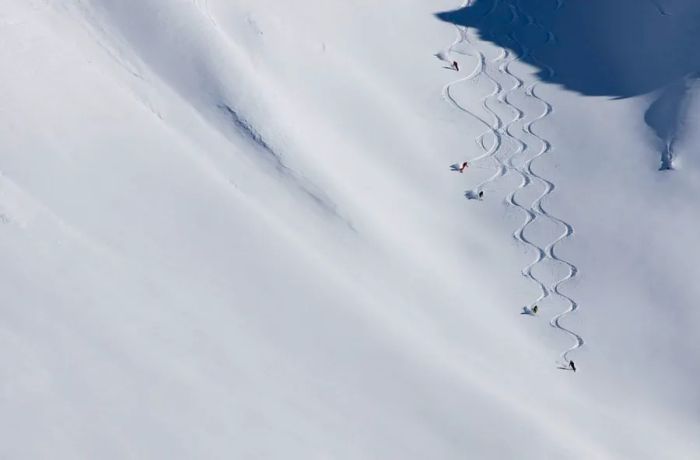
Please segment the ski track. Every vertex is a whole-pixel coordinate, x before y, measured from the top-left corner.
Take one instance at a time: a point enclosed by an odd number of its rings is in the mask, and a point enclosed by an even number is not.
[[[538,154],[526,161],[525,166],[528,175],[540,182],[544,187],[544,192],[532,203],[531,208],[538,214],[547,218],[562,228],[560,236],[546,246],[543,250],[549,259],[559,262],[567,267],[568,273],[550,287],[550,292],[558,296],[568,304],[568,308],[552,317],[549,324],[572,337],[574,344],[560,355],[561,361],[568,362],[568,355],[575,350],[583,346],[585,342],[581,336],[572,330],[562,325],[561,320],[579,308],[578,303],[571,297],[561,291],[563,285],[577,276],[578,268],[570,262],[559,257],[556,253],[556,247],[563,241],[570,238],[575,234],[573,226],[561,219],[549,213],[543,206],[543,200],[556,189],[554,183],[537,174],[533,169],[534,162],[543,155],[552,151],[551,144],[532,129],[534,125],[548,116],[554,111],[550,103],[538,96],[536,92],[537,82],[533,82],[526,90],[526,95],[540,103],[544,107],[541,115],[535,119],[524,124],[523,130],[541,143],[541,148]],[[526,21],[544,32],[547,38],[544,45],[552,45],[557,41],[553,33],[537,22],[535,18],[521,11],[516,0],[516,9],[525,17]],[[550,78],[554,76],[554,70],[549,66],[538,60],[531,50],[523,49],[523,53],[528,53],[537,64],[548,73]],[[559,0],[554,7],[559,10],[563,5],[563,1]]]
[[[506,196],[505,202],[521,211],[525,216],[525,220],[513,233],[513,238],[521,244],[535,251],[535,258],[521,270],[522,274],[538,286],[540,293],[538,297],[530,306],[538,303],[551,295],[555,295],[567,304],[567,308],[550,319],[550,325],[574,339],[574,344],[559,356],[563,363],[568,364],[569,354],[585,344],[582,337],[562,324],[562,319],[579,308],[578,303],[570,296],[562,292],[563,285],[577,276],[578,268],[572,263],[557,256],[556,249],[560,243],[574,235],[574,226],[548,212],[543,205],[543,200],[554,192],[556,186],[533,170],[534,161],[553,150],[551,144],[533,129],[534,125],[553,113],[553,106],[536,93],[537,81],[525,86],[525,81],[510,71],[510,65],[519,59],[515,53],[502,48],[498,57],[489,63],[486,58],[469,39],[468,28],[456,26],[458,36],[441,58],[448,61],[447,57],[451,53],[465,54],[455,49],[459,44],[468,43],[477,57],[477,65],[466,77],[455,80],[443,87],[443,97],[457,109],[468,114],[488,129],[474,139],[483,153],[472,159],[472,163],[493,159],[497,162],[495,173],[476,186],[475,190],[465,193],[468,197],[507,174],[516,174],[520,179],[520,185]],[[487,77],[495,89],[481,100],[482,106],[492,119],[491,123],[460,105],[451,92],[453,86],[474,80],[481,76]],[[543,248],[528,239],[525,235],[526,229],[539,218],[546,218],[562,229],[561,234]],[[533,274],[534,267],[546,259],[555,261],[567,267],[568,273],[549,287]],[[547,36],[544,45],[556,43],[556,36],[539,23],[534,17],[521,10],[519,1],[508,1],[512,24],[522,18],[526,25],[539,28]],[[524,88],[524,94],[528,99],[537,101],[542,107],[542,112],[528,121],[524,111],[509,101],[509,95]],[[531,147],[513,132],[513,127],[523,120],[521,133],[535,139],[540,145],[538,152],[519,166],[514,162]],[[527,207],[516,200],[517,193],[536,182],[543,187],[542,193]],[[553,69],[540,61],[510,33],[508,37],[513,49],[520,49],[522,55],[529,55],[551,77],[554,73]],[[509,108],[513,114],[512,120],[504,121],[488,105],[493,99]],[[491,67],[496,67],[500,76],[510,79],[513,83],[507,90],[488,72]],[[515,147],[502,162],[497,153],[506,145],[506,141]],[[490,135],[495,139],[490,147],[485,144],[485,138]],[[557,0],[554,8],[558,11],[563,5],[564,0]],[[500,2],[496,1],[493,8],[484,15],[488,16],[494,12]],[[462,3],[462,8],[470,6],[471,0]]]
[[[495,99],[498,103],[503,90],[502,86],[487,73],[487,60],[485,55],[473,46],[468,36],[468,29],[460,26],[455,26],[457,30],[457,38],[442,54],[448,57],[450,53],[465,54],[454,49],[460,44],[466,43],[470,45],[477,59],[477,65],[466,77],[458,79],[446,85],[443,89],[443,97],[453,106],[476,120],[487,129],[475,138],[475,142],[484,153],[470,160],[470,164],[478,163],[487,160],[494,160],[496,164],[495,173],[476,186],[474,190],[465,192],[465,196],[472,197],[486,186],[506,174],[506,167],[497,155],[502,143],[502,132],[503,122],[496,112],[489,105],[489,100]],[[493,91],[481,99],[481,105],[493,120],[488,121],[459,104],[452,94],[452,88],[459,84],[475,80],[482,75],[493,85]],[[492,63],[504,61],[506,54],[505,49]],[[493,137],[493,142],[490,147],[486,145],[486,139],[489,135]],[[468,7],[472,2],[468,0],[462,3],[461,7]],[[449,62],[445,57],[440,58]],[[486,14],[492,13],[495,8]]]

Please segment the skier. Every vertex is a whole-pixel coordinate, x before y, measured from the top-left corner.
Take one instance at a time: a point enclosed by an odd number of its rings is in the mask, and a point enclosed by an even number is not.
[[[461,173],[463,173],[465,169],[469,167],[468,162],[466,161],[464,161],[457,170]]]
[[[534,305],[532,309],[532,313],[535,314],[537,314],[538,310],[538,306],[536,305]]]
[[[483,199],[484,193],[483,191],[479,191],[478,194],[478,198],[479,200]]]
[[[571,359],[569,362],[569,368],[575,372],[576,372],[576,368],[574,363]]]
[[[453,61],[452,64],[452,69],[459,72],[459,66],[457,62],[458,61]]]

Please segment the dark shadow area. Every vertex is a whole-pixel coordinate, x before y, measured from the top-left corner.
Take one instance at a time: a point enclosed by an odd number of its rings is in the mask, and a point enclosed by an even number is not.
[[[659,95],[652,112],[644,118],[665,146],[671,144],[677,133],[678,122],[687,93],[687,80],[700,75],[700,0],[475,0],[470,6],[454,11],[436,14],[439,19],[457,25],[476,29],[481,38],[513,51],[524,61],[539,69],[538,76],[542,80],[588,96],[606,96],[616,98],[626,98],[659,91]]]
[[[480,192],[470,190],[465,192],[465,197],[470,200],[483,200],[484,195],[483,191],[478,191]]]
[[[652,92],[700,70],[700,0],[666,0],[663,7],[674,14],[661,14],[654,2],[647,0],[530,0],[476,0],[470,7],[436,15],[446,22],[477,29],[481,38],[514,51],[525,61],[541,69],[539,76],[542,80],[562,85],[568,89],[587,95],[619,97],[628,97]]]
[[[645,114],[645,122],[653,129],[660,144],[661,156],[660,170],[668,170],[672,169],[674,143],[678,135],[682,133],[682,125],[685,118],[690,97],[689,90],[692,85],[692,81],[697,80],[697,74],[680,80],[669,85],[660,92]]]

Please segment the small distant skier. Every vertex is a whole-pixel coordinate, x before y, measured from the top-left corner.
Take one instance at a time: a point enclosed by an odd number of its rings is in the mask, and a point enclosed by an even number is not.
[[[483,199],[484,193],[483,191],[479,191],[478,194],[478,199],[481,200]]]
[[[461,173],[463,173],[465,169],[469,167],[468,162],[466,161],[464,161],[457,170]]]
[[[569,362],[569,367],[572,371],[576,372],[576,367],[573,361],[571,359]]]
[[[535,314],[537,314],[538,310],[538,306],[536,305],[534,305],[532,309],[532,313]]]
[[[457,62],[458,61],[453,61],[452,64],[452,69],[458,72],[459,72],[459,66]]]

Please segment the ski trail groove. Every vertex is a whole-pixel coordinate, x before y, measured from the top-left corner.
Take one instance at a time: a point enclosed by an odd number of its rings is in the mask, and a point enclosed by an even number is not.
[[[528,146],[511,131],[514,124],[524,119],[525,114],[520,108],[509,102],[506,95],[505,101],[514,112],[514,117],[507,125],[505,129],[506,135],[517,146],[507,160],[508,169],[521,178],[518,188],[510,192],[505,199],[505,203],[518,209],[526,216],[524,222],[513,232],[512,237],[521,244],[534,250],[536,254],[535,258],[521,270],[521,274],[536,284],[540,292],[539,297],[528,306],[531,307],[549,296],[549,291],[544,283],[534,275],[533,268],[546,257],[546,251],[528,239],[523,232],[538,216],[531,208],[527,208],[518,202],[515,197],[516,193],[530,185],[532,181],[528,175],[515,165],[516,158],[525,152]],[[511,72],[509,68],[510,64],[518,59],[512,59],[501,67],[501,71],[515,82],[510,92],[516,91],[522,88],[524,83],[521,79]],[[512,36],[510,40],[515,41]]]
[[[533,165],[536,160],[552,150],[551,143],[536,132],[534,126],[553,112],[553,106],[536,93],[537,81],[525,86],[525,82],[510,70],[510,65],[520,59],[516,52],[500,48],[499,56],[490,61],[470,40],[467,27],[455,26],[457,30],[457,39],[442,53],[437,54],[439,58],[448,62],[450,53],[467,54],[456,49],[462,43],[468,43],[478,63],[467,76],[446,84],[442,92],[444,98],[454,107],[478,121],[486,129],[474,139],[482,153],[469,161],[474,163],[493,159],[496,163],[496,172],[475,187],[474,191],[481,190],[487,185],[510,173],[515,174],[520,180],[518,187],[506,196],[505,202],[524,214],[524,222],[513,232],[512,237],[521,244],[534,250],[535,258],[521,270],[521,274],[536,284],[540,293],[531,306],[554,294],[567,304],[567,308],[551,318],[550,325],[574,339],[574,344],[560,355],[560,359],[567,363],[569,354],[585,344],[582,337],[562,324],[562,319],[579,308],[577,301],[562,291],[563,285],[577,276],[578,268],[572,263],[558,256],[556,250],[559,244],[574,235],[574,229],[572,225],[548,212],[543,205],[543,200],[555,191],[555,184],[534,171]],[[481,99],[481,106],[488,115],[488,120],[467,109],[458,102],[452,91],[456,85],[475,80],[483,76],[493,85],[493,90]],[[541,218],[546,218],[561,228],[561,234],[543,248],[527,238],[525,231],[532,223]],[[539,28],[545,36],[544,45],[556,43],[556,36],[520,7],[520,0],[505,0],[511,14],[511,25],[522,19],[525,25]],[[566,266],[568,273],[549,287],[534,275],[533,269],[547,258]],[[520,108],[510,101],[510,95],[521,91],[527,99],[536,101],[543,110],[532,119]],[[522,165],[516,165],[516,160],[532,148],[514,132],[514,126],[522,121],[521,133],[535,139],[540,145],[536,154],[526,159]],[[518,41],[514,32],[507,36],[514,50],[519,48],[522,56],[528,56],[534,61],[551,77],[554,73],[552,68],[538,60],[527,47]],[[517,193],[535,183],[541,184],[543,190],[527,207],[516,199]],[[491,106],[494,102],[507,107],[513,114],[512,118],[504,121]],[[513,82],[507,89],[490,72],[495,67],[499,76]],[[503,0],[496,0],[484,17],[493,13]],[[555,10],[562,8],[565,0],[556,0]],[[469,7],[473,0],[467,0],[462,3],[462,8]],[[503,161],[498,154],[506,150],[506,157]],[[487,138],[492,138],[492,143],[487,146]],[[472,191],[465,194],[469,197]]]
[[[574,235],[574,229],[572,225],[548,212],[543,205],[543,200],[555,191],[555,184],[534,172],[533,165],[536,160],[552,150],[551,144],[533,129],[534,125],[549,116],[553,111],[552,105],[536,94],[537,81],[527,87],[525,94],[530,98],[537,101],[543,108],[542,113],[536,118],[527,122],[523,126],[523,131],[528,135],[538,140],[541,145],[539,152],[525,162],[524,169],[529,176],[543,185],[544,190],[534,201],[531,206],[531,211],[548,219],[562,228],[562,233],[543,249],[545,257],[562,264],[567,267],[568,272],[565,276],[553,283],[549,291],[563,300],[567,304],[567,308],[550,319],[550,325],[567,334],[574,340],[574,344],[560,355],[560,359],[568,364],[568,355],[585,344],[582,337],[571,329],[562,325],[562,321],[565,317],[578,309],[579,305],[573,298],[562,292],[562,285],[578,276],[578,268],[570,262],[556,255],[556,247],[563,241]],[[546,36],[545,45],[557,42],[554,34],[543,26],[532,16],[522,11],[519,5],[519,0],[516,0],[515,8],[523,15],[527,24],[538,28],[544,32]],[[554,71],[551,67],[540,61],[536,57],[529,49],[523,47],[523,54],[529,55],[531,59],[547,73],[549,78],[554,77]],[[563,5],[563,0],[558,0],[554,8],[559,10]],[[526,226],[534,220],[530,219]]]
[[[525,152],[527,146],[512,130],[514,125],[525,118],[525,112],[509,101],[509,96],[523,87],[524,81],[510,71],[510,65],[518,59],[513,57],[499,66],[499,71],[513,81],[513,85],[503,97],[503,101],[513,113],[513,117],[504,128],[505,135],[515,146],[514,151],[507,157],[506,164],[508,171],[518,176],[520,180],[518,188],[510,192],[505,199],[505,203],[518,209],[525,215],[525,221],[513,232],[512,237],[521,244],[534,250],[536,254],[535,258],[521,270],[521,274],[535,283],[540,291],[539,297],[528,306],[536,304],[549,296],[549,291],[544,283],[534,275],[533,268],[546,257],[546,251],[528,239],[523,232],[538,216],[533,210],[522,205],[515,198],[516,193],[530,185],[532,181],[528,175],[515,165],[516,158]],[[518,18],[517,10],[512,5],[508,5],[511,11],[512,19],[511,23],[514,24]],[[515,44],[517,40],[510,34],[509,39]],[[515,52],[508,52],[510,56],[515,56]]]
[[[525,215],[525,221],[513,232],[512,237],[518,242],[535,251],[535,258],[521,270],[521,274],[532,281],[538,287],[540,294],[536,300],[528,305],[531,306],[538,303],[550,295],[550,291],[544,283],[534,275],[533,268],[547,257],[547,252],[525,236],[525,229],[538,218],[538,213],[531,207],[526,207],[516,200],[516,193],[532,184],[532,179],[528,173],[514,164],[517,157],[525,152],[528,147],[512,130],[514,125],[525,118],[525,113],[517,106],[509,101],[509,96],[523,87],[524,81],[510,71],[510,65],[518,60],[516,52],[507,52],[510,59],[505,59],[498,69],[502,76],[509,78],[513,83],[512,87],[498,98],[513,112],[513,117],[504,127],[504,137],[516,147],[506,159],[506,165],[507,171],[517,175],[520,180],[518,188],[510,192],[505,199],[505,203],[518,209]],[[507,6],[511,14],[511,27],[520,19],[518,9],[510,2]],[[512,33],[507,36],[514,50],[518,47],[518,41]]]
[[[474,191],[482,190],[486,185],[495,181],[506,174],[506,167],[497,155],[502,145],[502,134],[503,122],[496,112],[489,105],[489,101],[495,99],[498,103],[503,90],[502,86],[487,72],[487,60],[485,55],[474,47],[468,37],[468,28],[457,26],[457,38],[444,53],[445,57],[453,52],[460,54],[466,54],[454,49],[460,44],[468,42],[477,58],[477,65],[466,77],[460,78],[445,85],[442,92],[443,96],[452,106],[476,120],[485,127],[485,131],[476,137],[475,141],[483,153],[469,160],[471,164],[493,159],[496,163],[495,173],[477,185],[473,191],[466,191],[465,196],[469,197],[473,196]],[[459,84],[475,80],[482,75],[493,85],[493,91],[481,99],[481,106],[492,120],[488,121],[461,105],[452,94],[452,89]],[[493,62],[501,62],[505,57],[505,49]],[[490,147],[486,145],[486,137],[492,137],[493,141]],[[460,7],[469,7],[472,0],[466,0]],[[485,14],[490,14],[495,10],[495,6]],[[447,60],[444,56],[440,59]]]

